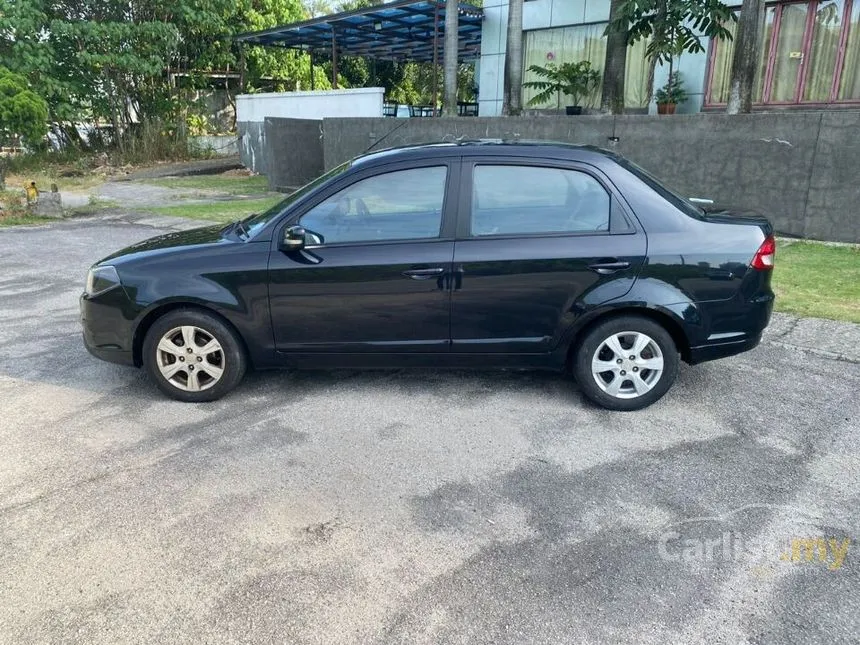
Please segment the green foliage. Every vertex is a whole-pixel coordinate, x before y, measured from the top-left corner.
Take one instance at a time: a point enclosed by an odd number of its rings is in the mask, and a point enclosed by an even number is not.
[[[183,137],[190,105],[188,91],[209,84],[207,72],[237,71],[240,51],[232,38],[237,34],[304,19],[306,15],[300,0],[79,0],[0,0],[0,64],[26,77],[35,93],[46,99],[50,120],[64,125],[72,142],[80,142],[72,122],[107,122],[115,128],[114,142],[122,147],[137,123],[153,120],[178,124],[175,134]],[[306,54],[269,48],[249,47],[247,51],[248,84],[252,89],[265,83],[277,89],[307,88],[310,84],[310,62]],[[328,87],[321,71],[317,71],[317,87]],[[238,83],[234,83],[228,90],[236,92]]]
[[[669,62],[684,52],[694,53],[706,51],[701,41],[702,35],[709,38],[731,40],[731,33],[725,25],[736,19],[732,11],[719,0],[626,0],[621,7],[618,18],[607,26],[607,31],[628,28],[628,45],[643,39],[649,40],[645,55],[661,64]]]
[[[529,101],[529,105],[539,105],[547,102],[557,95],[560,108],[562,94],[572,96],[572,105],[579,106],[582,98],[588,96],[599,84],[601,77],[600,73],[592,68],[590,61],[581,61],[576,63],[568,62],[558,65],[549,62],[547,66],[531,65],[527,70],[547,80],[523,82],[523,87],[541,90]]]
[[[683,86],[683,82],[681,78],[680,72],[673,72],[670,76],[666,84],[655,92],[656,104],[680,104],[687,100],[688,96]]]
[[[19,137],[26,143],[32,145],[37,145],[45,135],[47,131],[48,108],[46,102],[29,88],[26,78],[18,74],[13,73],[4,67],[0,67],[0,145]]]

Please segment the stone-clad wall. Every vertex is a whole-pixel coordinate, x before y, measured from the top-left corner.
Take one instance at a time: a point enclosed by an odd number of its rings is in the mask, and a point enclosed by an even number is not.
[[[412,119],[348,118],[323,119],[322,146],[326,170],[365,151],[371,146],[376,150],[400,145],[466,138],[504,138],[541,139],[593,145],[613,149],[647,169],[683,195],[714,198],[718,205],[759,211],[767,215],[780,233],[817,239],[860,243],[860,111],[812,111],[740,115],[704,114],[665,116],[580,116],[572,117]],[[268,158],[274,163],[285,153],[283,148]]]

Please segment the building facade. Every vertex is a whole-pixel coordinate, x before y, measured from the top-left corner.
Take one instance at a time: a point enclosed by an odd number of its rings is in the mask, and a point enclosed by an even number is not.
[[[757,75],[754,102],[759,109],[782,108],[860,107],[860,0],[792,0],[768,3],[762,37],[763,47]],[[609,0],[526,0],[524,4],[524,80],[534,80],[528,66],[589,60],[595,69],[603,70],[606,41],[604,34],[609,14]],[[685,113],[725,108],[734,42],[703,39],[706,51],[698,54],[685,53],[673,64],[680,73],[689,97],[677,110]],[[502,107],[508,0],[484,0],[484,16],[479,74],[480,114],[484,116],[500,115]],[[648,61],[645,56],[646,43],[641,41],[628,48],[625,99],[625,107],[655,113],[654,101],[647,102]],[[659,87],[667,81],[669,68],[657,66],[654,76],[654,87]],[[599,89],[585,102],[587,107],[599,106]],[[526,89],[523,93],[523,102],[526,106],[534,93]],[[556,108],[551,104],[531,106],[537,108]]]

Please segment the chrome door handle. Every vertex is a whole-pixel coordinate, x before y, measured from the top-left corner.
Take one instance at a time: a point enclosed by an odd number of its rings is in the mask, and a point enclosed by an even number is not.
[[[626,261],[612,261],[610,262],[602,262],[588,265],[589,269],[601,275],[608,275],[620,270],[626,269],[630,267],[630,263]]]
[[[418,269],[408,270],[402,272],[402,275],[417,280],[425,280],[442,275],[445,271],[445,269],[441,267],[434,267],[436,268]]]

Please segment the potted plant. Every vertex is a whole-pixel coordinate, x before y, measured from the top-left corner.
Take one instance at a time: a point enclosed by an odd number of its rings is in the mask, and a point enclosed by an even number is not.
[[[683,87],[683,81],[681,80],[680,73],[676,71],[671,73],[669,78],[665,85],[655,92],[658,114],[665,115],[670,114],[674,114],[677,104],[682,103],[688,99],[687,94]]]
[[[566,106],[566,115],[577,115],[582,113],[581,100],[591,94],[598,86],[601,76],[599,71],[592,69],[590,61],[582,61],[575,63],[563,63],[559,65],[548,63],[546,67],[532,64],[527,70],[546,80],[530,81],[523,83],[523,87],[540,90],[528,103],[533,106],[546,103],[556,94],[557,102],[559,112],[561,107],[561,95],[568,95],[572,97],[572,105]]]

